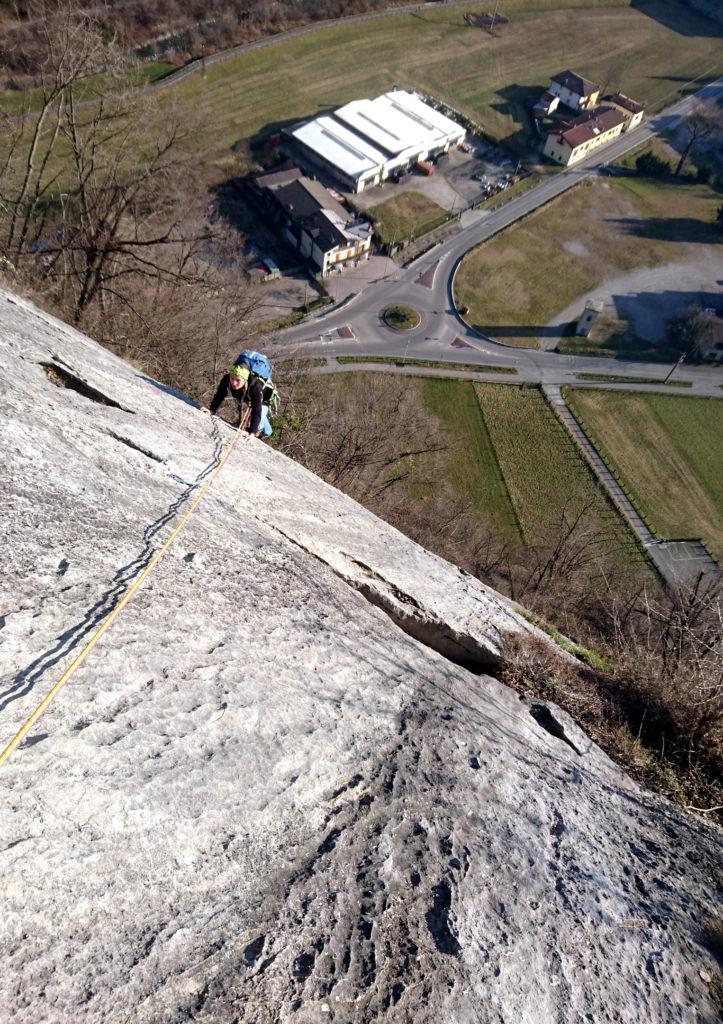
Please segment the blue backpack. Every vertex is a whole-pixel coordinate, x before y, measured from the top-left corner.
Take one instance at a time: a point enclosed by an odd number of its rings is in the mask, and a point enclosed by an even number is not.
[[[269,380],[272,375],[272,366],[270,361],[265,355],[253,350],[245,350],[236,358],[236,363],[248,367],[250,371],[265,381]]]

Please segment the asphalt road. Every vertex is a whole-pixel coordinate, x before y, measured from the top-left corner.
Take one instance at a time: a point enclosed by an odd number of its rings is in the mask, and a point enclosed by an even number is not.
[[[671,129],[688,114],[696,101],[723,96],[723,78],[691,94],[598,151],[589,160],[555,174],[493,212],[478,211],[472,223],[410,265],[375,283],[340,307],[278,335],[282,348],[302,356],[377,355],[507,366],[517,369],[517,380],[548,384],[576,383],[576,375],[582,372],[661,378],[667,371],[661,364],[559,354],[551,351],[506,346],[480,335],[462,321],[453,305],[452,289],[455,272],[465,253],[586,178],[596,175],[603,164],[613,161],[655,135]],[[723,368],[683,366],[675,371],[674,379],[690,381],[693,386],[679,392],[722,396]],[[415,330],[401,333],[390,330],[382,323],[381,312],[392,303],[410,304],[422,314],[421,324]]]

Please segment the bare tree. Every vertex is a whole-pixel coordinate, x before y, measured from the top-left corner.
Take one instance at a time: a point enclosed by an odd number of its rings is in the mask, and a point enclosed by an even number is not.
[[[666,326],[666,337],[668,341],[681,355],[681,359],[690,355],[704,356],[718,336],[718,319],[715,314],[702,309],[699,304],[692,304],[682,313],[669,319]]]
[[[40,2],[33,9],[43,53],[36,110],[23,110],[18,117],[5,116],[0,147],[0,248],[6,260],[16,267],[29,248],[36,244],[44,221],[42,211],[48,197],[54,190],[58,191],[61,172],[53,158],[60,134],[69,95],[87,82],[110,52],[90,18],[69,8],[64,9]]]
[[[681,126],[684,136],[684,143],[678,163],[674,171],[674,176],[678,176],[687,158],[695,146],[707,138],[721,131],[721,114],[711,114],[706,109],[699,105],[684,120]]]

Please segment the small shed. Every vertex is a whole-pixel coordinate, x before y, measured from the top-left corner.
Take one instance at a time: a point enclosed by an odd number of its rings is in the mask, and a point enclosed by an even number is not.
[[[578,321],[576,332],[577,336],[587,337],[590,333],[593,324],[603,309],[603,302],[599,300],[588,300],[585,305],[584,311]]]

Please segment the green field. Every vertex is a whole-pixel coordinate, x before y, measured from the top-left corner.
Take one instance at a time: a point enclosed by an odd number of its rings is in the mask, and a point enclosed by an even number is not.
[[[651,377],[639,377],[607,374],[585,373],[579,373],[575,375],[577,380],[586,381],[595,381],[619,383],[646,384],[657,384],[669,387],[677,387],[688,388],[692,387],[692,382],[688,381],[670,380],[666,380],[662,377],[657,378]]]
[[[501,538],[515,544],[521,542],[522,532],[497,460],[496,453],[484,420],[473,384],[465,381],[430,379],[416,383],[426,410],[431,415],[436,417],[449,436],[447,450],[435,457],[436,467],[432,477],[437,487],[450,488],[460,497],[474,502],[480,524],[492,530]],[[415,495],[419,498],[425,497],[423,490]]]
[[[535,543],[544,540],[547,533],[556,526],[565,510],[589,505],[596,527],[610,533],[611,544],[637,560],[637,554],[625,528],[606,500],[567,432],[552,411],[538,388],[523,388],[492,384],[476,384],[474,386],[505,482],[526,542]]]
[[[536,347],[550,319],[603,281],[629,271],[676,261],[715,258],[721,237],[712,224],[722,197],[707,185],[667,180],[652,180],[633,176],[588,182],[563,195],[466,255],[455,280],[455,296],[458,304],[466,304],[470,310],[465,319],[481,331],[510,345]],[[621,331],[603,339],[561,337],[557,343],[560,351],[633,354],[636,342]]]
[[[384,243],[400,243],[411,239],[438,226],[447,219],[447,212],[435,202],[416,191],[404,192],[370,208],[367,212],[376,223],[376,232]]]
[[[451,103],[483,126],[492,136],[526,148],[530,137],[529,106],[556,71],[569,66],[594,81],[611,82],[652,109],[673,101],[678,90],[696,76],[714,78],[723,64],[717,33],[710,22],[674,0],[649,0],[643,9],[630,6],[630,0],[506,0],[503,11],[512,20],[494,36],[463,23],[464,11],[480,11],[479,3],[459,4],[354,23],[339,24],[213,64],[164,91],[164,101],[194,129],[193,150],[208,166],[240,170],[248,156],[248,142],[296,121],[359,97],[372,96],[395,86],[421,89]]]
[[[178,69],[175,65],[159,61],[140,64],[118,76],[115,83],[117,91],[149,84],[167,77]],[[9,113],[18,113],[27,108],[36,110],[42,101],[42,93],[38,88],[27,92],[12,92],[0,93],[0,110]],[[77,99],[92,99],[97,93],[99,87],[105,84],[103,75],[89,77],[77,89]]]
[[[723,401],[716,399],[579,389],[569,391],[569,405],[599,446],[604,457],[621,481],[651,530],[662,539],[701,538],[720,562],[723,558]]]
[[[452,432],[453,442],[441,458],[437,456],[438,487],[451,487],[458,495],[474,500],[480,525],[514,545],[544,543],[556,534],[561,517],[588,505],[587,526],[598,534],[602,548],[601,563],[611,579],[639,581],[651,575],[633,539],[617,513],[609,505],[573,442],[557,419],[538,388],[432,380],[420,384],[425,408]]]

